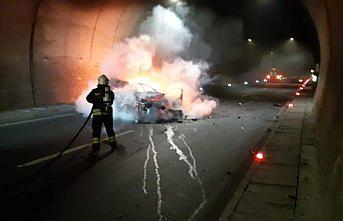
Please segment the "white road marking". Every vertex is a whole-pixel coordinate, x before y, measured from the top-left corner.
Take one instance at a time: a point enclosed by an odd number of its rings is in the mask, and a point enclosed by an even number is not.
[[[193,220],[193,218],[197,215],[207,202],[207,199],[203,184],[203,183],[198,174],[197,169],[196,160],[190,147],[186,141],[185,138],[186,136],[182,133],[181,132],[180,139],[182,140],[184,144],[187,148],[192,159],[193,163],[194,172],[197,178],[197,180],[201,188],[202,193],[202,197],[203,199],[201,203],[199,205],[193,212],[190,217],[190,218],[186,219],[189,221]]]
[[[179,156],[179,160],[181,160],[185,162],[189,168],[189,170],[188,172],[191,178],[194,179],[196,178],[196,176],[193,165],[188,161],[187,157],[178,146],[174,143],[173,138],[174,134],[173,127],[169,125],[166,125],[167,131],[165,132],[167,135],[167,139],[170,145],[171,145],[170,149],[175,150],[175,151]]]
[[[190,218],[187,219],[187,221],[192,221],[194,218],[201,210],[205,205],[207,202],[206,198],[205,200],[203,200],[199,206],[195,210],[190,217]]]
[[[187,148],[192,159],[193,163],[193,169],[196,176],[198,176],[196,162],[196,160],[190,147],[186,141],[185,140],[185,135],[181,133],[180,137],[184,144]]]
[[[150,159],[150,154],[151,144],[149,144],[148,147],[146,154],[146,158],[147,157],[144,164],[144,169],[143,184],[143,191],[146,195],[147,193],[146,186],[147,170],[147,166]]]
[[[159,167],[157,159],[157,151],[155,150],[155,146],[152,138],[153,136],[153,128],[152,126],[149,130],[149,139],[152,150],[154,162],[155,167],[156,179],[157,189],[158,201],[157,206],[157,210],[159,217],[159,221],[163,220],[164,218],[163,214],[162,213],[162,198],[161,185],[160,180]]]
[[[16,125],[22,124],[35,122],[38,121],[53,119],[58,118],[69,116],[78,115],[82,113],[69,113],[67,114],[58,115],[54,116],[41,118],[38,119],[26,120],[18,122],[11,123],[7,123],[0,125],[0,128],[3,127],[11,126]]]
[[[41,163],[48,160],[52,159],[58,155],[60,153],[58,152],[44,157],[33,160],[23,164],[17,165],[17,168],[19,168],[31,166]],[[92,145],[93,144],[90,143],[82,145],[72,148],[69,149],[64,152],[63,155],[77,151]],[[116,137],[122,136],[130,133],[135,132],[132,130],[130,130],[116,135]],[[105,141],[109,139],[107,138],[105,138],[100,141]]]

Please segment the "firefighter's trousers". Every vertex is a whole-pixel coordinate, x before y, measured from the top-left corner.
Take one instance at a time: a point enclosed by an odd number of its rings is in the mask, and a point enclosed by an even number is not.
[[[115,146],[116,139],[115,137],[115,133],[113,127],[113,119],[112,114],[107,114],[109,115],[97,115],[93,116],[92,125],[93,132],[92,137],[92,147],[93,147],[92,151],[95,152],[99,151],[100,149],[100,137],[102,126],[102,124],[104,124],[109,138],[110,146],[113,147]]]

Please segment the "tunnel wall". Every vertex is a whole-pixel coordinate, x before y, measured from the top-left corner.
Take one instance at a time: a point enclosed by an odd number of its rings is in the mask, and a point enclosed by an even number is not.
[[[35,105],[34,104],[31,85],[30,70],[30,41],[31,31],[36,9],[38,4],[38,0],[29,0],[22,4],[23,1],[17,0],[3,0],[0,4],[0,32],[1,30],[0,41],[1,46],[0,55],[0,109],[6,109],[12,107],[22,107]]]
[[[305,3],[309,10],[316,25],[320,41],[321,55],[321,61],[320,76],[317,89],[314,100],[315,102],[315,112],[317,120],[316,135],[319,167],[322,200],[325,206],[322,214],[325,214],[322,220],[343,220],[343,165],[342,161],[343,153],[343,64],[343,45],[342,41],[343,37],[343,1],[337,0],[304,0]]]
[[[133,0],[128,1],[122,0],[66,0],[62,1],[56,0],[2,0],[0,4],[0,40],[2,47],[0,54],[0,110],[16,109],[24,107],[41,106],[62,103],[72,103],[88,85],[88,81],[99,75],[99,65],[110,48],[117,42],[135,33],[137,25],[152,6],[145,1]]]

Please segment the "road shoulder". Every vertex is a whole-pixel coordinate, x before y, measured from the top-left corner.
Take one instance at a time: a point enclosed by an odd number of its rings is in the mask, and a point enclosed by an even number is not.
[[[316,178],[318,169],[316,166],[316,154],[314,146],[314,124],[312,114],[312,98],[298,98],[293,100],[294,108],[288,108],[281,114],[278,122],[273,126],[271,134],[266,140],[264,147],[266,158],[263,162],[253,162],[246,175],[222,214],[219,219],[221,221],[230,220],[315,220],[318,214],[313,212],[313,208],[318,210],[319,192],[318,183]]]

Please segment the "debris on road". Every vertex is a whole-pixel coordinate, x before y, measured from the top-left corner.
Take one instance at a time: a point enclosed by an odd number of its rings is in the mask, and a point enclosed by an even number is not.
[[[120,219],[124,216],[121,214],[118,215],[114,218],[119,219]]]

